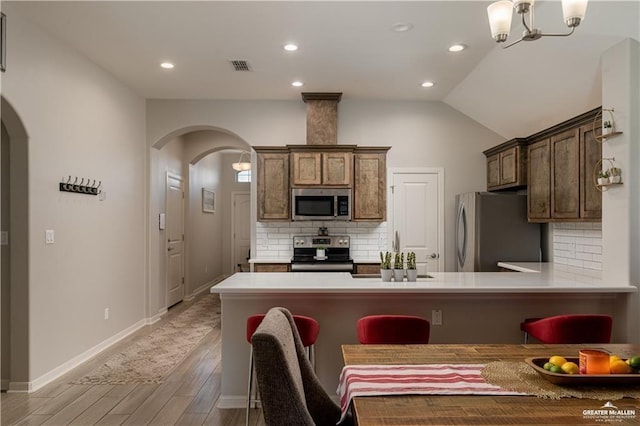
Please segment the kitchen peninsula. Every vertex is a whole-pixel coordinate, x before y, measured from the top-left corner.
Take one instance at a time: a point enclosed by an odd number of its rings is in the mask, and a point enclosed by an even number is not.
[[[237,408],[245,405],[249,345],[246,340],[245,324],[247,316],[265,312],[273,306],[284,306],[296,314],[307,315],[317,319],[320,325],[320,333],[315,347],[317,375],[328,392],[334,394],[342,365],[340,344],[357,344],[355,323],[360,317],[372,314],[405,314],[422,316],[431,320],[433,310],[442,312],[442,325],[431,324],[431,343],[521,343],[523,337],[518,325],[525,317],[538,317],[564,313],[600,313],[614,315],[614,342],[627,342],[627,298],[638,290],[627,282],[604,282],[597,273],[586,274],[580,269],[556,265],[539,268],[540,272],[452,273],[432,273],[433,278],[421,278],[416,282],[383,282],[378,278],[354,278],[348,273],[237,273],[210,289],[212,293],[219,293],[222,301],[222,394],[219,400],[219,408]]]

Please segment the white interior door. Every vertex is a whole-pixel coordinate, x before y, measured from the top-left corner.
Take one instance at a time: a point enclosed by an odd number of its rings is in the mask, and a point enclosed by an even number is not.
[[[392,182],[391,189],[390,242],[393,250],[406,253],[412,251],[416,253],[416,261],[419,274],[442,271],[444,263],[444,248],[443,231],[444,227],[442,197],[443,199],[443,169],[430,169],[423,171],[404,171],[400,169],[393,169],[389,180]]]
[[[167,308],[183,300],[184,294],[184,194],[182,178],[178,176],[167,174],[166,200],[167,200],[166,210],[167,262]]]
[[[251,236],[250,227],[250,192],[234,192],[232,195],[232,209],[233,233],[232,237],[233,255],[232,259],[234,270],[240,265],[243,271],[249,271],[249,265],[247,259],[250,247]]]

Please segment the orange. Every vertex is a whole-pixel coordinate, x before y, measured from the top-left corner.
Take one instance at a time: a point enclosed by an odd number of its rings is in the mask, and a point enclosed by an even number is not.
[[[579,372],[579,366],[573,362],[565,362],[561,367],[561,368],[565,373],[570,374],[578,374]]]
[[[632,372],[631,368],[625,361],[621,360],[618,360],[611,363],[610,368],[612,374],[628,374]]]
[[[549,360],[549,362],[559,367],[560,367],[568,361],[564,358],[565,357],[555,355],[557,356],[552,356]]]

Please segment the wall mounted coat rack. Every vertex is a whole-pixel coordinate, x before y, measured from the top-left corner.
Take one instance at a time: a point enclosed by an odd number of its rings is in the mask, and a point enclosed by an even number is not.
[[[68,192],[84,194],[91,195],[97,195],[101,193],[101,187],[102,183],[100,180],[96,185],[96,180],[86,179],[82,178],[79,183],[77,176],[72,183],[72,178],[73,177],[69,176],[66,182],[59,182],[59,190],[64,192]]]

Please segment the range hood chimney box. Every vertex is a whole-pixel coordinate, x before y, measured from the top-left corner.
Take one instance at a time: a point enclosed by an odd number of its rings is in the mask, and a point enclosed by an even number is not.
[[[301,93],[303,101],[307,104],[307,134],[306,141],[307,145],[337,145],[337,105],[341,98],[342,93],[322,93],[304,92]]]

